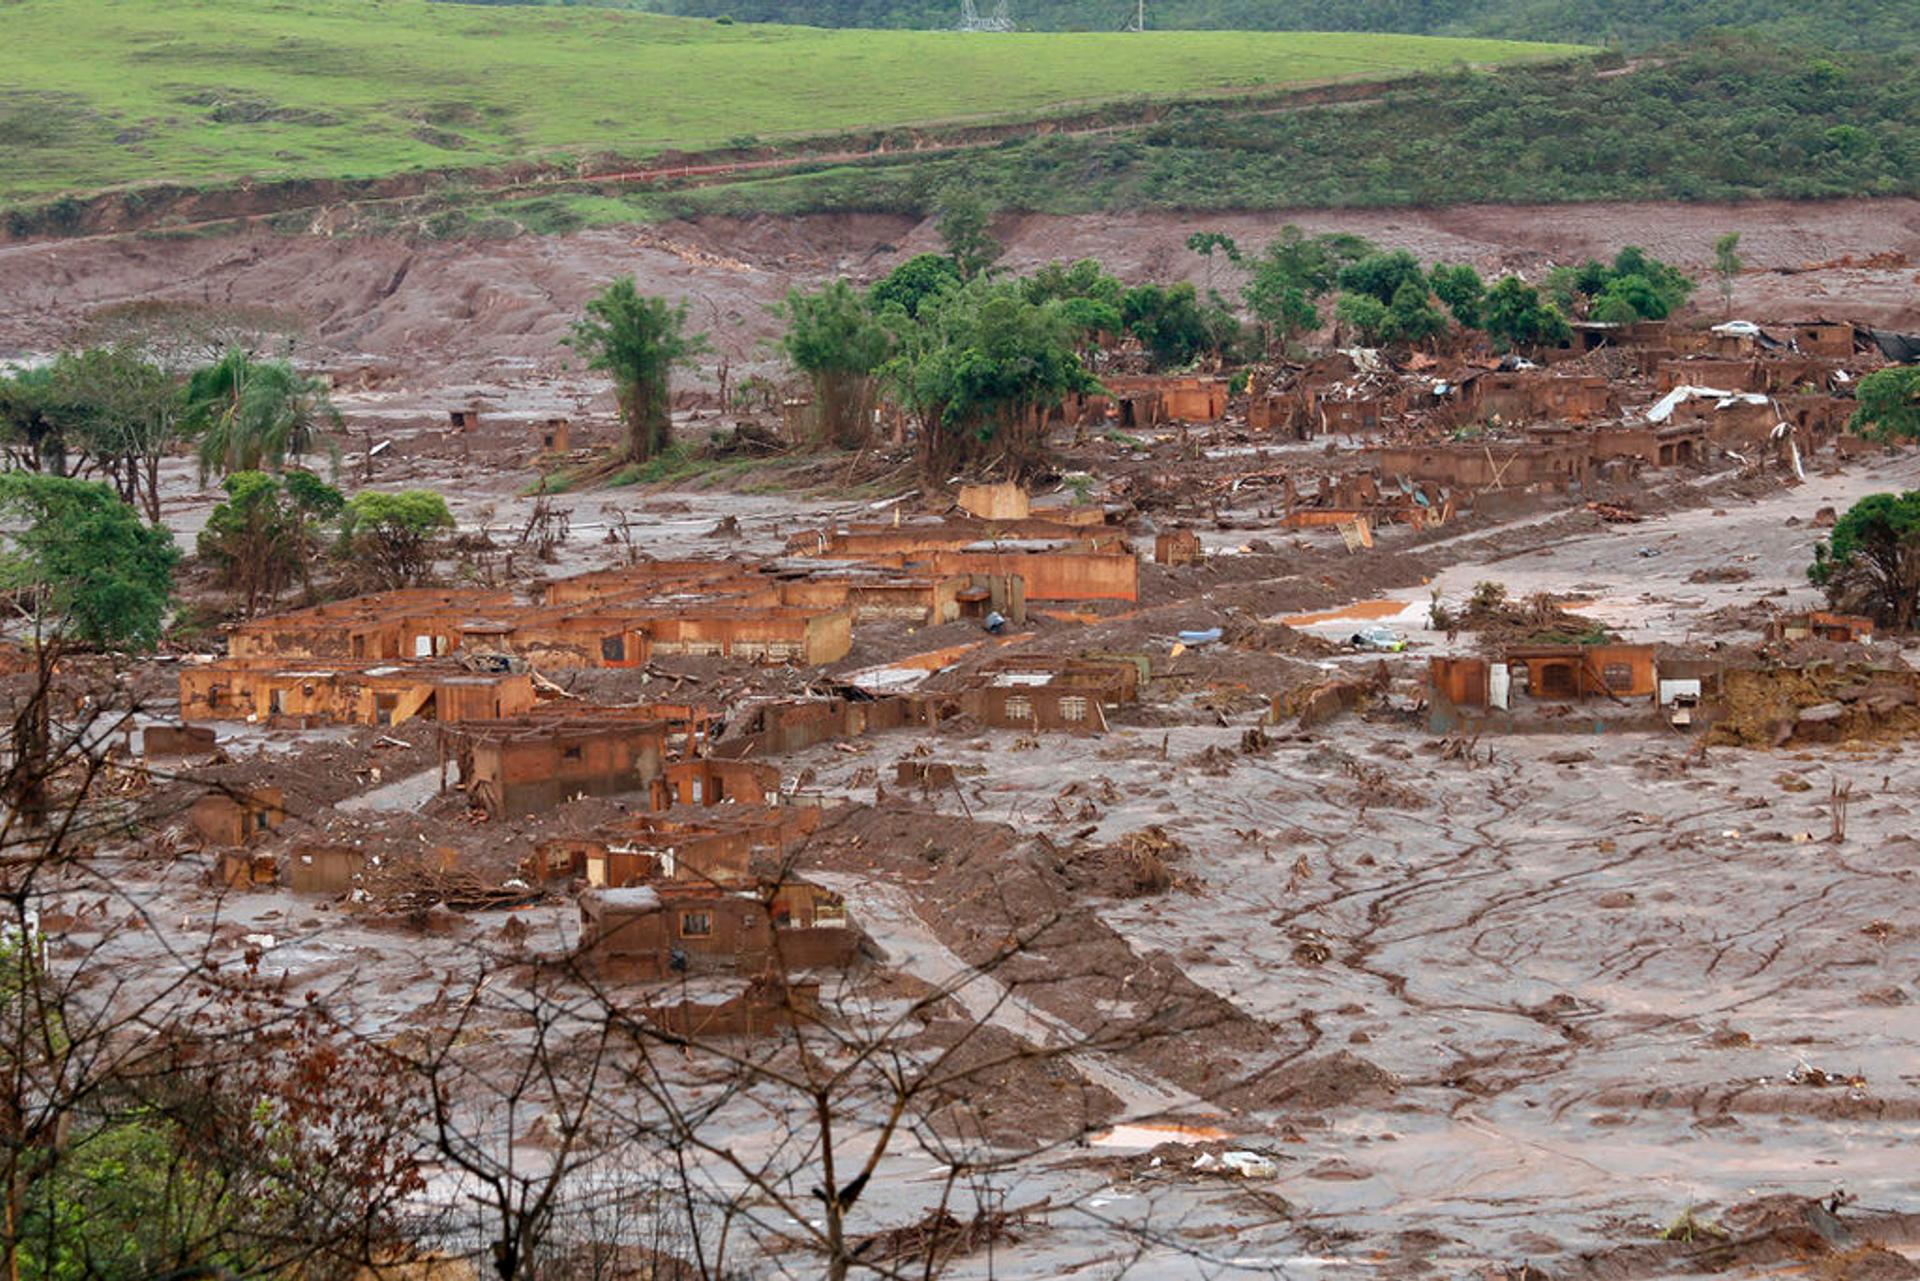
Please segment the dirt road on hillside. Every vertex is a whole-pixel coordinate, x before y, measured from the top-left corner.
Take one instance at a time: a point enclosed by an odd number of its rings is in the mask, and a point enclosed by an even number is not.
[[[778,328],[767,308],[793,286],[840,275],[872,280],[907,255],[939,247],[932,225],[909,218],[878,215],[825,215],[800,218],[711,219],[546,238],[437,242],[256,232],[200,239],[141,238],[29,242],[0,248],[0,357],[49,351],[72,339],[90,313],[119,302],[158,298],[271,305],[299,311],[313,327],[312,355],[336,363],[375,364],[414,385],[558,369],[566,356],[557,341],[588,295],[614,276],[633,273],[645,291],[690,299],[700,326],[723,334],[737,370],[771,363],[759,342]],[[1078,216],[1007,215],[998,226],[1010,269],[1023,270],[1049,259],[1098,258],[1127,279],[1204,279],[1206,265],[1183,244],[1194,229],[1218,229],[1256,246],[1290,221],[1314,230],[1348,230],[1429,258],[1472,261],[1484,271],[1534,271],[1634,243],[1705,273],[1715,236],[1738,230],[1750,271],[1739,281],[1734,308],[1772,317],[1819,313],[1897,326],[1920,326],[1917,266],[1801,268],[1809,264],[1899,252],[1920,263],[1920,199],[1810,203],[1465,207],[1433,210],[1297,210],[1237,215],[1142,213]],[[1719,301],[1703,288],[1698,305],[1717,311]]]

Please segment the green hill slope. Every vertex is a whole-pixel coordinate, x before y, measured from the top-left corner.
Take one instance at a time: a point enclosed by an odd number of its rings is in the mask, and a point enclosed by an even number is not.
[[[1149,26],[1156,29],[1345,30],[1583,42],[1639,49],[1722,30],[1761,33],[1776,39],[1841,50],[1915,47],[1920,41],[1912,0],[1858,0],[1845,4],[1781,0],[1147,0]],[[699,15],[727,14],[741,21],[798,23],[834,27],[900,27],[929,29],[953,26],[960,9],[959,0],[586,0],[590,3]],[[1010,15],[1020,29],[1110,31],[1122,28],[1135,14],[1134,0],[1009,0]],[[459,0],[469,4],[577,3],[581,0]],[[976,3],[984,13],[992,4]]]
[[[390,0],[19,0],[5,7],[0,57],[0,199],[19,199],[149,180],[201,182],[247,177],[358,177],[606,151],[626,154],[955,118],[1033,115],[1070,103],[1397,74],[1408,70],[1562,56],[1566,47],[1399,36],[1205,33],[1004,36],[989,40],[943,32],[845,31],[725,24],[592,8],[482,7]]]

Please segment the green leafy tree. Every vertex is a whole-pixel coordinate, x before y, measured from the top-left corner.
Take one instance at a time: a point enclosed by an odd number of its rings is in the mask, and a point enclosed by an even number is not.
[[[81,459],[69,457],[67,430],[69,421],[50,367],[40,367],[0,376],[0,444],[4,444],[13,466],[65,476],[71,464],[77,466]]]
[[[940,195],[936,208],[938,230],[949,257],[963,281],[984,274],[1001,255],[1002,248],[991,231],[992,210],[971,187],[956,185],[948,188]]]
[[[339,426],[340,416],[331,403],[323,380],[299,374],[288,361],[257,361],[237,349],[193,373],[186,383],[183,421],[186,429],[198,435],[201,477],[244,470],[277,469],[315,448],[325,430]]]
[[[671,443],[670,393],[673,370],[691,365],[695,357],[709,350],[705,333],[687,333],[688,305],[683,301],[674,305],[661,298],[640,295],[632,276],[619,278],[586,304],[584,319],[575,322],[562,342],[587,359],[589,368],[610,375],[626,440],[625,458],[632,462],[644,461],[665,450]]]
[[[347,501],[342,517],[343,551],[369,584],[388,589],[417,585],[431,574],[440,537],[456,525],[443,497],[430,490],[414,489],[395,492],[361,491]]]
[[[843,280],[837,280],[813,293],[791,288],[781,308],[789,324],[781,345],[792,366],[807,376],[813,388],[815,418],[821,438],[845,448],[860,448],[870,441],[876,396],[876,373],[891,352],[888,332],[872,313],[864,299]]]
[[[1721,291],[1724,311],[1727,316],[1731,316],[1734,285],[1745,264],[1737,251],[1741,238],[1738,232],[1729,232],[1716,239],[1714,246],[1714,269]]]
[[[10,528],[7,547],[0,555],[0,591],[9,594],[33,622],[36,639],[103,647],[151,648],[160,637],[178,555],[168,530],[148,526],[104,484],[23,472],[0,473],[0,514]]]
[[[1387,337],[1390,342],[1419,346],[1430,342],[1446,331],[1445,319],[1433,305],[1425,281],[1422,277],[1402,283],[1397,289],[1388,309]]]
[[[1417,259],[1407,250],[1369,254],[1340,268],[1337,277],[1338,288],[1347,293],[1364,293],[1390,306],[1403,285],[1414,284],[1425,290],[1426,276]]]
[[[1035,305],[1058,301],[1074,333],[1084,362],[1090,367],[1101,344],[1126,332],[1124,309],[1127,288],[1095,259],[1082,259],[1069,264],[1051,261],[1020,282],[1024,296]]]
[[[1241,253],[1236,241],[1224,233],[1216,231],[1202,231],[1191,234],[1185,242],[1187,249],[1202,256],[1206,263],[1206,286],[1210,292],[1213,286],[1214,258],[1216,251],[1220,251],[1229,263],[1238,264],[1241,260]]]
[[[325,524],[339,517],[346,503],[339,491],[308,472],[292,471],[279,478],[260,472],[236,472],[222,481],[229,498],[215,507],[196,543],[200,557],[215,567],[221,586],[239,596],[243,613],[250,616],[264,605],[270,606],[296,580],[311,590],[311,567],[320,551]]]
[[[1250,262],[1250,276],[1241,294],[1269,344],[1276,335],[1283,343],[1319,326],[1320,317],[1314,303],[1334,288],[1341,268],[1374,252],[1374,245],[1362,238],[1345,234],[1309,236],[1299,227],[1290,224]]]
[[[1664,294],[1646,276],[1635,274],[1615,275],[1593,301],[1589,314],[1596,320],[1631,323],[1635,319],[1660,320],[1671,314],[1671,305],[1668,296]]]
[[[1021,281],[1023,291],[1028,300],[1037,303],[1059,300],[1084,299],[1104,303],[1117,308],[1123,304],[1126,287],[1096,260],[1089,258],[1066,264],[1052,260]]]
[[[1616,324],[1665,319],[1682,307],[1695,289],[1695,281],[1679,269],[1652,258],[1637,246],[1628,246],[1619,251],[1611,265],[1590,259],[1576,268],[1558,268],[1548,274],[1545,290],[1564,313],[1583,313],[1591,320]]]
[[[1061,314],[1069,326],[1082,359],[1089,367],[1103,341],[1122,332],[1124,327],[1121,309],[1108,301],[1087,297],[1070,297],[1059,302]]]
[[[1852,432],[1877,440],[1905,440],[1920,439],[1920,366],[1895,366],[1876,371],[1862,378],[1856,388],[1856,408],[1847,426]]]
[[[957,287],[960,283],[960,274],[952,258],[940,254],[924,253],[908,259],[897,266],[886,276],[872,286],[869,292],[869,304],[877,315],[896,308],[910,320],[917,319],[925,303]]]
[[[182,382],[132,347],[98,347],[61,355],[51,367],[51,388],[75,437],[104,471],[123,500],[142,509],[149,522],[158,522],[162,513],[158,466],[185,436]]]
[[[1836,522],[1829,541],[1816,544],[1808,576],[1813,583],[1825,589],[1830,604],[1837,609],[1868,614],[1882,625],[1909,630],[1914,624],[1920,593],[1920,490],[1898,494],[1880,493],[1859,500]]]
[[[1386,341],[1391,321],[1389,307],[1368,293],[1342,293],[1337,296],[1334,313],[1336,321],[1350,336],[1353,341],[1365,346],[1376,346]]]
[[[1481,309],[1484,329],[1489,335],[1517,348],[1535,348],[1565,341],[1572,334],[1568,323],[1558,308],[1542,300],[1540,292],[1516,276],[1507,276],[1496,282],[1488,292]]]
[[[1485,295],[1485,286],[1477,271],[1469,264],[1435,264],[1429,275],[1429,284],[1434,294],[1445,304],[1456,323],[1467,329],[1479,329],[1482,323],[1481,308]]]
[[[1215,336],[1192,283],[1182,282],[1166,287],[1150,284],[1128,289],[1121,306],[1121,322],[1148,352],[1155,370],[1186,367],[1214,345]]]
[[[1098,386],[1074,351],[1075,332],[1063,302],[1029,302],[1018,284],[976,280],[942,298],[902,338],[902,347],[886,366],[885,375],[902,403],[919,421],[923,472],[942,479],[959,465],[1001,459],[1017,474],[1041,464],[1040,411],[1060,403],[1069,394],[1095,391]]]

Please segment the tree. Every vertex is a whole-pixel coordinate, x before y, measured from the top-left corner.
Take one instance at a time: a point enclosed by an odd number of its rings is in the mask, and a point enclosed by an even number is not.
[[[1533,348],[1566,340],[1572,333],[1562,313],[1550,303],[1542,301],[1539,292],[1516,276],[1507,276],[1498,281],[1488,292],[1481,310],[1484,330],[1512,347]]]
[[[1263,330],[1269,344],[1276,333],[1284,342],[1318,326],[1321,320],[1313,302],[1333,290],[1341,267],[1372,252],[1374,247],[1361,237],[1341,234],[1308,237],[1301,228],[1290,224],[1252,260],[1249,279],[1241,295]]]
[[[1479,329],[1482,323],[1481,306],[1485,296],[1485,286],[1477,271],[1469,264],[1435,264],[1429,275],[1429,284],[1434,294],[1445,304],[1456,323],[1467,329]]]
[[[952,258],[943,255],[924,253],[907,259],[869,289],[869,305],[877,315],[896,307],[910,320],[917,319],[925,302],[959,286],[960,274]]]
[[[217,941],[218,906],[195,931],[149,893],[129,888],[120,859],[96,856],[96,846],[162,830],[178,818],[183,795],[163,770],[120,773],[114,759],[141,708],[130,686],[76,666],[57,675],[43,667],[27,702],[62,707],[61,731],[42,758],[14,751],[0,764],[0,797],[38,787],[58,809],[49,822],[23,823],[19,807],[0,807],[0,862],[8,883],[0,911],[0,1276],[69,1279],[100,1277],[353,1276],[397,1241],[400,1202],[420,1191],[417,1133],[423,1116],[414,1082],[385,1051],[354,1039],[315,1003],[260,980],[257,951],[241,959]],[[109,943],[42,926],[74,894],[83,894],[143,940],[137,964]]]
[[[938,230],[948,255],[962,280],[969,280],[986,272],[1003,251],[991,231],[992,211],[982,198],[969,187],[954,185],[941,192],[936,208]]]
[[[1880,493],[1859,500],[1835,523],[1830,540],[1816,544],[1808,575],[1811,582],[1825,589],[1830,604],[1837,609],[1868,614],[1882,625],[1909,630],[1914,624],[1920,596],[1920,490],[1898,494]]]
[[[586,304],[586,317],[576,322],[562,342],[587,359],[589,368],[610,374],[626,439],[626,460],[641,462],[666,449],[671,444],[670,388],[673,369],[690,365],[695,357],[709,349],[705,334],[687,334],[687,303],[669,304],[664,299],[639,295],[633,277],[619,278]]]
[[[70,645],[149,648],[158,641],[170,594],[177,553],[168,530],[142,525],[136,513],[102,484],[15,470],[0,474],[0,527],[10,527],[0,554],[0,592],[26,620],[38,677],[28,698],[17,707],[8,740],[13,759],[6,790],[0,792],[0,814],[10,809],[35,825],[45,816],[58,753],[53,737],[53,710],[48,700],[58,659]]]
[[[1425,290],[1425,274],[1416,258],[1405,249],[1390,252],[1369,254],[1340,268],[1337,278],[1338,288],[1347,293],[1364,293],[1390,306],[1403,285],[1414,284]]]
[[[870,440],[876,393],[875,374],[890,352],[890,337],[863,300],[844,280],[836,280],[813,294],[791,288],[781,308],[789,324],[781,345],[791,364],[810,379],[814,395],[814,414],[820,436],[845,448],[860,448]]]
[[[1021,281],[1023,292],[1030,302],[1039,303],[1057,300],[1085,299],[1119,308],[1125,299],[1126,287],[1096,260],[1088,257],[1066,265],[1058,261],[1050,261]]]
[[[1367,292],[1343,292],[1336,298],[1335,315],[1337,323],[1349,332],[1353,340],[1364,346],[1377,346],[1387,340],[1391,319],[1388,306]]]
[[[215,507],[197,540],[198,555],[216,567],[221,585],[242,597],[242,612],[250,617],[261,605],[271,605],[295,580],[311,587],[311,564],[319,551],[323,524],[341,515],[346,503],[339,491],[308,472],[292,471],[279,479],[261,472],[235,472],[222,482],[229,499]]]
[[[1546,290],[1565,314],[1578,312],[1584,305],[1588,319],[1616,324],[1665,319],[1679,309],[1695,289],[1694,280],[1678,269],[1652,258],[1637,246],[1628,246],[1619,251],[1611,265],[1590,259],[1575,268],[1557,268],[1547,274]]]
[[[51,368],[51,385],[76,438],[106,473],[123,501],[141,507],[150,523],[160,520],[159,464],[183,437],[182,382],[131,347],[98,347],[60,355]]]
[[[1862,378],[1856,387],[1856,408],[1848,423],[1849,430],[1874,440],[1908,440],[1920,438],[1920,366],[1893,366],[1873,372]]]
[[[347,502],[342,517],[343,548],[371,583],[383,588],[400,588],[418,583],[432,571],[437,536],[456,526],[444,499],[434,491],[415,489],[388,493],[368,490],[356,494]]]
[[[1187,366],[1212,345],[1213,336],[1206,316],[1202,311],[1194,286],[1186,281],[1167,287],[1149,284],[1126,291],[1120,313],[1123,325],[1149,353],[1155,369],[1162,370]]]
[[[201,476],[245,470],[277,469],[312,450],[326,428],[338,428],[341,417],[328,398],[323,380],[299,374],[287,360],[259,361],[236,349],[191,375],[185,389],[184,427],[200,436],[199,459]]]
[[[66,430],[67,422],[49,366],[20,371],[10,376],[0,376],[0,435],[13,466],[60,475],[68,474],[69,462]]]
[[[944,476],[963,463],[1001,455],[1017,473],[1039,463],[1039,411],[1057,404],[1069,393],[1094,391],[1098,385],[1077,357],[1072,324],[1061,302],[1031,303],[1017,284],[994,284],[977,279],[940,300],[902,339],[902,347],[884,369],[899,399],[921,422],[922,467],[928,476]]]
[[[1725,314],[1730,317],[1732,313],[1732,299],[1735,282],[1744,265],[1738,251],[1741,236],[1736,232],[1728,232],[1714,241],[1714,270],[1720,286]]]
[[[1206,262],[1206,285],[1210,292],[1213,286],[1214,256],[1216,250],[1222,251],[1228,263],[1237,264],[1241,261],[1241,253],[1237,244],[1232,237],[1217,231],[1204,231],[1191,234],[1185,242],[1186,248],[1202,256]]]
[[[1416,346],[1426,343],[1446,331],[1445,320],[1433,305],[1423,276],[1399,285],[1388,308],[1388,341]]]
[[[55,639],[89,646],[149,648],[159,640],[178,554],[167,529],[143,525],[136,513],[103,484],[21,472],[0,473],[0,515],[13,525],[10,548],[0,553],[0,588],[33,623],[36,639]]]

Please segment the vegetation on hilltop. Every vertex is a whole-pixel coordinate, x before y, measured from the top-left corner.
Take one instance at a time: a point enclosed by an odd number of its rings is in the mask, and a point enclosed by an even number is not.
[[[1346,78],[1567,54],[1567,48],[1404,36],[1187,33],[1011,37],[986,43],[945,32],[854,32],[719,23],[595,9],[473,8],[406,0],[292,0],[267,6],[236,0],[19,0],[7,6],[0,54],[0,200],[42,197],[136,182],[208,182],[240,178],[335,179],[689,148],[755,145],[765,136],[817,135],[957,118],[1020,118],[1076,104]]]
[[[1870,0],[1846,5],[1797,3],[1790,0],[1264,0],[1154,0],[1148,7],[1148,27],[1159,30],[1211,29],[1390,32],[1576,42],[1642,49],[1719,32],[1762,32],[1784,40],[1835,50],[1877,50],[1912,47],[1920,38],[1907,0]],[[954,26],[959,10],[956,0],[585,0],[614,7],[711,17],[725,15],[739,21],[793,23],[830,27],[939,28]],[[1010,15],[1022,30],[1117,31],[1133,20],[1136,6],[1128,0],[1011,0]],[[540,4],[543,0],[463,0],[479,4]],[[548,3],[578,4],[582,0],[544,0]]]
[[[1184,108],[1152,126],[1097,136],[1030,138],[983,151],[883,166],[824,166],[815,172],[649,197],[655,213],[864,211],[925,212],[941,189],[959,180],[1004,209],[1061,213],[1132,207],[1182,210],[1634,200],[1726,200],[1920,194],[1920,65],[1903,58],[1858,57],[1845,64],[1770,43],[1723,40],[1621,76],[1584,67],[1455,73],[1399,85],[1372,102],[1245,116],[1205,107]]]

